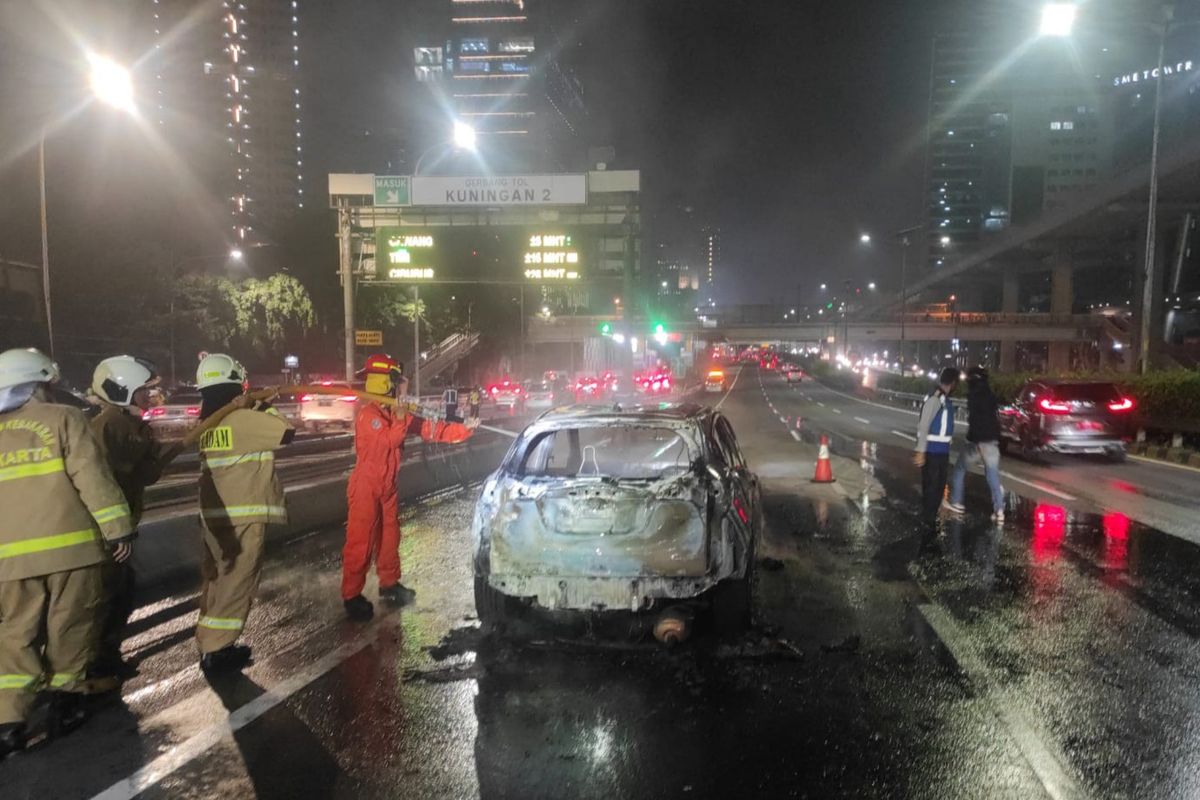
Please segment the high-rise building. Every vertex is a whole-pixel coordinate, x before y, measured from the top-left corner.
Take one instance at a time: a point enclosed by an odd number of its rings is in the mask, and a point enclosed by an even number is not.
[[[559,26],[551,0],[448,0],[449,18],[436,44],[415,48],[414,67],[417,79],[428,84],[440,108],[448,110],[450,119],[433,119],[422,152],[445,142],[453,121],[463,122],[475,129],[479,147],[492,171],[534,170],[559,171],[581,168],[585,143],[580,130],[585,113],[580,84],[557,54]]]
[[[704,272],[702,291],[704,301],[711,306],[716,302],[717,288],[717,281],[721,256],[721,239],[719,229],[714,226],[706,226],[701,231],[703,248]]]
[[[222,201],[235,240],[266,236],[270,228],[304,205],[304,145],[302,135],[300,4],[298,0],[142,0],[145,8],[144,23],[153,47],[142,69],[153,78],[152,113],[170,141],[187,154],[192,169]]]
[[[974,7],[948,19],[948,28],[933,39],[925,196],[928,239],[928,268],[937,269],[947,258],[973,249],[986,237],[1038,219],[1044,212],[1063,207],[1108,178],[1112,173],[1114,130],[1109,88],[1113,54],[1095,35],[1081,34],[1069,40],[1033,38],[1033,25],[992,8]]]

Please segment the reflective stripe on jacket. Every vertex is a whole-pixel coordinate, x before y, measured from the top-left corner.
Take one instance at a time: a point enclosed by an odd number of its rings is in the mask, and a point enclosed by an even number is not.
[[[128,503],[135,527],[142,515],[145,488],[159,480],[163,466],[160,461],[163,450],[148,423],[143,420],[136,408],[128,409],[103,402],[103,410],[91,422],[91,428],[111,470]]]
[[[19,409],[0,414],[0,527],[0,581],[24,579],[94,565],[106,560],[103,540],[119,540],[131,535],[133,526],[130,509],[103,456],[86,418],[78,409],[32,399]]]
[[[221,423],[204,434],[199,443],[201,458],[200,498],[201,516],[206,524],[237,525],[252,523],[282,523],[288,521],[283,490],[275,471],[273,451],[282,447],[293,429],[279,414],[245,409],[230,413]]]

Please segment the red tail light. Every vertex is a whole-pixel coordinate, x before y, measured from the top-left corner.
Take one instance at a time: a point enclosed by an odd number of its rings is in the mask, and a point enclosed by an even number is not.
[[[489,388],[489,392],[494,395],[498,393],[498,387],[494,385]]]
[[[187,407],[186,412],[185,412],[187,416],[192,417],[198,417],[200,413],[200,407],[198,406]]]
[[[514,393],[518,395],[522,393],[522,388],[518,386],[513,389]]]
[[[1134,401],[1130,398],[1125,397],[1118,401],[1115,401],[1108,404],[1109,410],[1115,412],[1127,412],[1132,410],[1134,406]]]
[[[1065,414],[1070,412],[1070,404],[1063,402],[1058,402],[1048,398],[1043,398],[1038,405],[1044,412],[1052,414]]]
[[[662,384],[663,388],[670,388],[671,384],[671,382],[669,378],[664,377],[662,381]]]
[[[158,407],[154,407],[144,411],[142,416],[145,421],[156,417],[160,417],[166,415],[166,408],[159,406]],[[197,413],[198,415],[198,408]]]

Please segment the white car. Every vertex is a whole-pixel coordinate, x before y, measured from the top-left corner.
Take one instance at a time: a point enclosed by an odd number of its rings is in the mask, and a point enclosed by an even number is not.
[[[322,394],[304,394],[299,397],[299,415],[300,423],[304,429],[314,432],[321,432],[329,430],[353,430],[358,397],[348,392],[344,395]],[[351,386],[343,382],[322,382],[321,385],[350,390]]]

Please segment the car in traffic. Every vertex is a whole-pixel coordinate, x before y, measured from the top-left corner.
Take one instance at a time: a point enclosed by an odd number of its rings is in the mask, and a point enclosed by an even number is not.
[[[174,392],[166,397],[162,404],[154,405],[143,411],[142,416],[157,436],[163,439],[174,439],[181,438],[198,423],[201,409],[202,399],[198,391]]]
[[[488,387],[488,395],[498,408],[504,408],[512,412],[524,409],[527,396],[526,391],[520,382],[506,378]]]
[[[797,383],[802,382],[804,375],[803,371],[799,367],[791,366],[784,371],[785,379],[787,383]]]
[[[304,393],[299,398],[299,415],[300,425],[306,430],[317,433],[332,431],[348,431],[353,430],[358,398],[348,390],[355,389],[362,389],[361,385],[353,386],[344,382],[322,381],[320,385],[347,390],[345,394],[328,394]]]
[[[639,393],[650,395],[659,395],[670,394],[672,387],[672,378],[669,373],[661,371],[643,373],[636,380],[636,386]]]
[[[1125,460],[1127,444],[1134,433],[1134,400],[1122,392],[1116,384],[1106,382],[1065,381],[1042,379],[1030,381],[1021,388],[1014,402],[1000,408],[1001,444],[1002,449],[1017,448],[1027,457],[1035,459],[1046,453],[1087,454],[1102,454],[1115,461]]]
[[[564,376],[556,376],[551,379],[544,379],[530,385],[525,401],[526,408],[533,410],[543,410],[574,402],[574,393],[569,387],[568,379]]]
[[[720,369],[711,369],[706,373],[704,385],[704,391],[707,393],[711,392],[716,393],[724,392],[726,388],[726,379],[724,371]]]
[[[591,376],[579,378],[575,384],[575,392],[576,402],[582,403],[595,402],[605,397],[607,386],[599,377]]]
[[[755,547],[764,525],[759,480],[747,465],[729,421],[720,412],[694,404],[654,404],[628,406],[575,406],[547,411],[521,432],[498,469],[485,481],[472,523],[475,602],[480,620],[501,629],[518,620],[575,618],[608,612],[630,612],[640,621],[654,623],[672,612],[711,613],[722,627],[742,626],[749,620]]]

